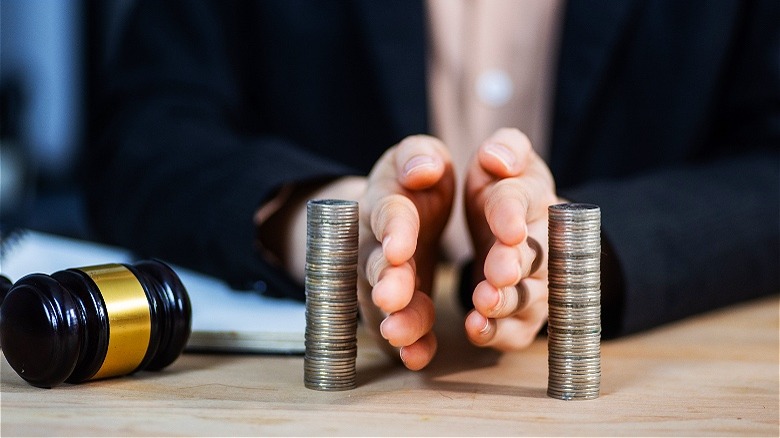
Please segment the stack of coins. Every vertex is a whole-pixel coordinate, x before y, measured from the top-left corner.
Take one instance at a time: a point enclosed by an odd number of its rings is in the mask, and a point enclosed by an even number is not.
[[[564,400],[579,399],[594,399],[599,396],[601,373],[600,343],[601,337],[600,267],[601,239],[600,233],[601,215],[599,207],[591,204],[560,204],[549,207],[549,258],[548,265],[549,287],[548,352],[548,396]]]
[[[305,273],[306,317],[304,371],[304,383],[307,388],[328,391],[353,389],[356,385],[357,333],[358,311],[357,286],[358,240],[358,203],[353,201],[335,200],[310,200],[307,205],[307,247]]]

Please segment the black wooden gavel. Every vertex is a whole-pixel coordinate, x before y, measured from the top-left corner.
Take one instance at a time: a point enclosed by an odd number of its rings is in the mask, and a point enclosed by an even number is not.
[[[183,351],[191,333],[191,305],[186,289],[175,272],[163,262],[151,260],[128,264],[110,264],[62,270],[49,275],[30,273],[14,283],[0,275],[0,346],[9,364],[21,377],[34,386],[49,388],[65,382],[74,383],[129,374],[139,370],[159,370],[171,364]]]

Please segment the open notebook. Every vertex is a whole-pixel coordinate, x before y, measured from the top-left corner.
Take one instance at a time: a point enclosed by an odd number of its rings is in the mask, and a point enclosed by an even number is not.
[[[192,333],[186,350],[225,352],[246,352],[299,354],[304,352],[305,306],[302,302],[265,297],[249,292],[232,290],[224,283],[214,278],[172,265],[187,289],[192,305]],[[31,231],[27,231],[2,243],[4,248],[0,254],[0,272],[14,282],[28,273],[39,273],[50,274],[60,270],[109,263],[131,263],[136,260],[130,252],[117,248]]]

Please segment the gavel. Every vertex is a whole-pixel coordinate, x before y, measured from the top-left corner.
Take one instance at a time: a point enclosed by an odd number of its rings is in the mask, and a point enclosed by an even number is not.
[[[64,382],[75,383],[130,374],[140,370],[159,370],[171,364],[183,351],[191,332],[191,305],[186,289],[177,275],[169,266],[159,260],[146,260],[131,264],[109,264],[61,270],[50,275],[37,273],[24,276],[14,283],[0,275],[0,346],[9,364],[25,380],[36,387],[51,388]]]

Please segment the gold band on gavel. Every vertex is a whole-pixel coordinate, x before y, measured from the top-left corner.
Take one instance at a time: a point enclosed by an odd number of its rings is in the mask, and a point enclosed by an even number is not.
[[[132,272],[122,265],[116,264],[101,265],[79,268],[91,278],[101,292],[107,310],[109,325],[109,334],[108,349],[103,363],[92,379],[123,375],[132,372],[141,364],[149,346],[151,331],[151,320],[150,305],[142,285]]]

